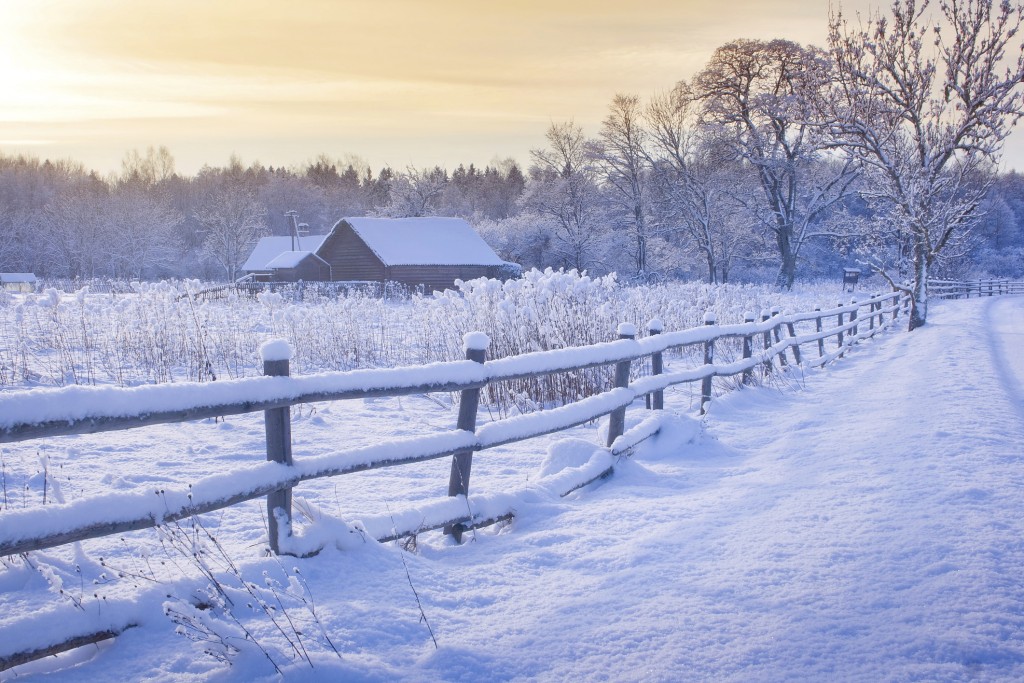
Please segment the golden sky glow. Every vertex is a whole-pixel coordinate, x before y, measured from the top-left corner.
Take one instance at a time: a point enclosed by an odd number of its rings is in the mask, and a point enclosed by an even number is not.
[[[223,165],[232,153],[270,165],[297,165],[325,152],[331,157],[358,154],[375,168],[486,162],[509,155],[525,163],[551,122],[573,119],[593,135],[614,93],[635,93],[645,97],[697,72],[716,47],[733,38],[783,38],[821,44],[825,38],[828,4],[820,0],[528,0],[0,0],[0,152],[74,158],[104,172],[117,169],[127,149],[168,145],[182,172],[193,173],[203,164]],[[868,7],[868,0],[843,2],[850,11]]]

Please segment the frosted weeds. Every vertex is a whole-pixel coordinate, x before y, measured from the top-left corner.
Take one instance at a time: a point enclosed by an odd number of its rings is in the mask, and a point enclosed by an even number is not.
[[[455,290],[398,300],[386,300],[357,293],[328,298],[311,291],[262,292],[254,299],[233,295],[229,299],[198,302],[182,294],[203,288],[200,283],[133,283],[136,294],[102,295],[82,291],[68,296],[51,289],[40,295],[8,296],[9,305],[0,305],[0,387],[57,386],[72,384],[112,384],[124,386],[185,380],[203,381],[261,374],[259,347],[266,339],[281,338],[292,344],[292,374],[428,363],[462,358],[465,334],[481,331],[489,337],[488,358],[610,341],[620,323],[630,324],[646,335],[651,319],[659,319],[667,331],[699,326],[706,312],[713,311],[720,322],[742,322],[744,310],[765,309],[782,304],[789,310],[810,310],[815,303],[837,301],[836,283],[808,285],[794,293],[782,293],[765,286],[680,283],[643,286],[621,286],[613,275],[601,277],[550,269],[528,271],[521,279],[505,281],[482,279],[460,282]],[[603,378],[565,380],[565,387],[514,387],[502,400],[508,405],[521,394],[538,404],[580,396],[593,389],[572,389],[574,385],[596,386]]]

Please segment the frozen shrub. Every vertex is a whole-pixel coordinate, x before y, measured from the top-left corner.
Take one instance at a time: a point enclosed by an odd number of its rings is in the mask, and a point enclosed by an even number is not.
[[[459,282],[454,290],[399,298],[382,298],[373,290],[355,289],[341,293],[310,287],[261,292],[254,298],[233,293],[222,299],[203,301],[187,294],[201,289],[200,283],[135,283],[131,295],[94,294],[84,289],[67,296],[53,290],[0,304],[0,385],[17,386],[111,383],[123,386],[184,380],[203,381],[260,374],[259,344],[270,338],[287,339],[293,348],[292,367],[295,374],[373,367],[387,367],[462,359],[464,335],[481,331],[489,337],[488,359],[611,341],[620,322],[632,323],[644,337],[648,320],[661,319],[667,332],[702,325],[705,312],[714,311],[720,324],[742,322],[744,312],[780,307],[787,311],[810,310],[816,303],[828,307],[847,296],[835,281],[801,286],[787,294],[762,286],[671,282],[651,285],[622,285],[614,274],[595,278],[577,271],[529,270],[517,280],[481,279]],[[502,411],[531,410],[587,396],[608,386],[610,369],[600,368],[491,386],[485,399]],[[739,352],[724,343],[717,356],[724,360]],[[635,364],[634,373],[647,372],[641,364]],[[686,359],[700,362],[696,353]]]

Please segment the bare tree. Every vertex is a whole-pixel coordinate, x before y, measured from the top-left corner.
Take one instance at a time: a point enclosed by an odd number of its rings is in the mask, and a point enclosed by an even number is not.
[[[1012,125],[1022,116],[1019,86],[1024,76],[1024,46],[1013,42],[1022,23],[1022,6],[1005,0],[951,0],[939,2],[940,18],[927,16],[928,1],[896,0],[891,7],[891,18],[876,13],[852,28],[839,12],[830,17],[829,45],[838,69],[839,84],[834,101],[840,104],[835,133],[871,170],[871,182],[866,196],[888,209],[883,215],[890,231],[906,238],[913,267],[910,285],[895,280],[890,264],[875,264],[895,288],[911,293],[913,301],[909,323],[911,331],[927,321],[927,277],[937,257],[955,236],[969,229],[991,181],[983,176],[997,158]]]
[[[266,210],[258,200],[255,191],[243,184],[228,182],[210,192],[197,207],[195,216],[205,234],[203,246],[204,253],[223,267],[230,282],[236,279],[239,267],[243,264],[258,239],[267,234]]]
[[[50,275],[68,276],[73,278],[92,277],[109,274],[109,258],[115,248],[104,220],[107,198],[106,186],[85,182],[72,182],[63,186],[44,207],[41,215],[40,228],[44,243],[46,267],[45,272]]]
[[[441,197],[449,181],[446,171],[438,167],[428,171],[409,167],[405,172],[397,174],[390,182],[390,202],[379,212],[384,217],[417,217],[428,216],[436,212],[436,203]]]
[[[122,161],[122,170],[121,181],[151,187],[172,178],[175,174],[175,161],[167,147],[163,146],[156,148],[149,146],[144,157],[135,149],[129,151]]]
[[[627,227],[632,245],[636,275],[641,276],[649,272],[648,255],[648,243],[652,236],[647,214],[648,153],[645,147],[648,136],[643,124],[643,111],[638,96],[618,94],[612,100],[609,113],[603,121],[594,153],[614,207],[614,212]]]
[[[727,279],[731,261],[739,245],[751,239],[749,220],[745,221],[733,196],[736,187],[743,184],[739,168],[718,140],[700,129],[696,117],[696,106],[688,85],[684,80],[670,92],[654,96],[648,104],[645,114],[650,136],[651,192],[656,220],[661,224],[660,232],[667,232],[671,229],[685,236],[684,249],[698,254],[706,267],[708,281],[714,283]]]
[[[177,230],[183,219],[182,215],[174,209],[168,194],[156,187],[146,188],[133,183],[121,183],[107,196],[104,213],[91,219],[102,221],[102,229],[108,245],[108,271],[111,276],[137,278],[158,276],[169,271],[181,252]]]
[[[571,122],[550,125],[546,135],[549,147],[531,151],[534,161],[523,199],[525,208],[549,219],[555,227],[555,235],[551,245],[564,265],[581,271],[600,262],[603,241],[605,237],[601,222],[599,190],[589,144],[579,126]]]
[[[791,289],[795,277],[800,250],[807,240],[820,235],[815,222],[846,195],[856,175],[856,167],[850,160],[829,169],[833,172],[825,174],[807,164],[829,148],[827,130],[820,116],[819,97],[830,82],[829,63],[821,51],[784,40],[761,41],[738,40],[719,47],[705,68],[694,80],[693,93],[703,104],[703,123],[729,142],[736,158],[749,165],[756,172],[765,203],[764,226],[774,237],[780,262],[777,284]]]

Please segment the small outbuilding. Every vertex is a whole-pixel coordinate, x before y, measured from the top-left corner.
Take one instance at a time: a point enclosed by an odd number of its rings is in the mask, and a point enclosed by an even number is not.
[[[284,282],[313,281],[331,281],[331,265],[312,251],[288,251],[280,254],[267,264],[267,268],[274,276],[275,281]]]
[[[6,291],[24,293],[30,293],[34,291],[36,286],[37,281],[36,276],[32,273],[0,273],[0,288]]]
[[[312,235],[299,238],[291,236],[271,236],[260,239],[241,269],[250,274],[258,281],[292,282],[299,280],[330,280],[329,267],[321,268],[308,264],[302,266],[303,261],[307,260],[310,254],[314,256],[328,235]]]
[[[380,218],[357,217],[340,219],[327,235],[302,237],[300,250],[296,249],[293,237],[271,237],[262,239],[243,267],[258,280],[284,282],[297,280],[398,282],[407,286],[436,290],[452,288],[456,279],[466,280],[481,277],[505,277],[518,270],[518,266],[503,261],[465,220],[457,218],[432,217],[422,218]]]

